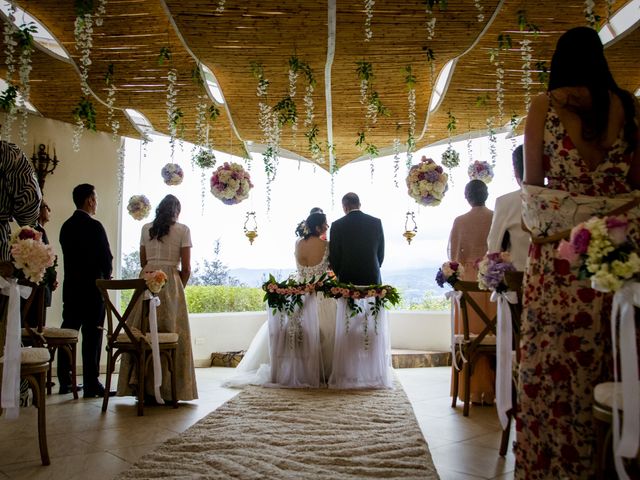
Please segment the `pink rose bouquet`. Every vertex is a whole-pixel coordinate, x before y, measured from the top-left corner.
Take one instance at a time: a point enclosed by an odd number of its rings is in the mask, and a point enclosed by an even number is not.
[[[412,166],[406,179],[406,183],[408,188],[408,193],[417,203],[427,206],[435,206],[439,205],[448,188],[448,175],[444,173],[442,167],[436,164],[434,161],[423,156],[419,164]]]
[[[211,178],[210,183],[211,193],[217,198],[227,205],[231,205],[239,203],[249,197],[249,192],[253,186],[249,175],[240,164],[226,162],[214,172]]]
[[[468,166],[468,175],[471,180],[477,179],[483,181],[486,185],[492,181],[494,175],[493,168],[490,163],[484,161],[480,161],[476,160]]]
[[[144,272],[143,274],[147,287],[150,292],[157,295],[166,283],[167,279],[167,275],[161,270],[154,270],[156,271]]]
[[[559,257],[578,267],[578,278],[591,278],[592,288],[604,292],[615,291],[621,288],[625,282],[640,275],[640,259],[637,248],[628,236],[628,220],[623,216],[610,216],[602,218],[594,217],[585,222],[581,223],[572,229],[569,240],[562,240],[557,249]]]
[[[44,244],[41,238],[41,234],[35,230],[29,227],[23,227],[14,234],[11,239],[11,249],[12,263],[21,273],[25,278],[34,283],[39,283],[43,281],[45,272],[49,267],[53,267],[55,262],[55,256],[50,245]]]

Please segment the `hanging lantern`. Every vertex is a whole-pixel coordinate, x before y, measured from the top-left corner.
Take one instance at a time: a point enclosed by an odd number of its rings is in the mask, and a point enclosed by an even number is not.
[[[405,224],[405,231],[403,234],[409,244],[411,244],[412,239],[416,236],[417,232],[417,225],[415,221],[414,212],[410,211],[406,213]]]
[[[257,222],[255,212],[247,212],[246,217],[244,224],[244,233],[247,238],[252,245],[255,239],[258,235],[257,230]]]

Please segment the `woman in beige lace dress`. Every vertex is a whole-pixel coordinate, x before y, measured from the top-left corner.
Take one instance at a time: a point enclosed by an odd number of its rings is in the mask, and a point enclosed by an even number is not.
[[[198,398],[191,344],[189,320],[184,290],[190,276],[190,251],[192,247],[189,228],[185,225],[177,222],[181,208],[179,200],[174,195],[167,195],[160,203],[156,210],[156,216],[153,222],[143,225],[140,244],[140,259],[142,267],[142,273],[162,269],[167,275],[168,281],[159,293],[161,303],[157,310],[159,332],[178,333],[179,337],[176,359],[177,399],[186,401]],[[131,395],[137,380],[132,373],[131,364],[128,358],[123,357],[121,365],[118,386],[118,395]],[[165,360],[163,357],[161,395],[164,400],[171,400],[171,377]],[[153,394],[153,369],[151,364],[146,375],[145,386],[147,397]],[[134,321],[139,323],[140,317],[134,313]]]

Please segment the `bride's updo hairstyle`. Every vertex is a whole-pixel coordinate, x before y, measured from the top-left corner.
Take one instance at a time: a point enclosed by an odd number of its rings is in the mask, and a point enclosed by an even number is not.
[[[151,240],[156,239],[160,242],[162,237],[168,234],[171,226],[174,225],[181,211],[181,204],[177,197],[170,194],[165,196],[156,209],[156,215],[149,232]]]
[[[305,222],[303,239],[307,239],[313,236],[319,237],[320,235],[318,229],[322,227],[326,222],[326,215],[323,213],[312,213],[306,218]]]

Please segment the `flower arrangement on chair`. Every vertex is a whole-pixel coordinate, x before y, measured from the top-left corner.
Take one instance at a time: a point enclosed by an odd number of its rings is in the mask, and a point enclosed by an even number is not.
[[[476,160],[470,164],[467,171],[470,179],[471,180],[477,179],[482,181],[486,184],[490,183],[494,176],[493,168],[488,162]]]
[[[412,166],[406,179],[409,194],[417,203],[427,206],[435,206],[439,205],[448,188],[448,175],[444,173],[442,167],[436,164],[434,161],[423,156],[418,164]]]
[[[452,286],[458,281],[464,272],[464,268],[460,263],[453,261],[448,261],[443,263],[442,267],[438,271],[436,275],[435,279],[438,285],[443,289],[445,282]]]
[[[610,216],[602,218],[594,217],[574,227],[571,232],[569,241],[562,240],[558,247],[559,257],[568,260],[570,264],[579,268],[579,278],[590,278],[592,288],[604,292],[613,292],[620,289],[625,282],[632,279],[640,274],[640,257],[637,253],[638,249],[628,237],[628,219],[623,216]]]
[[[478,272],[477,277],[479,289],[488,290],[499,292],[503,292],[507,290],[507,285],[505,281],[505,273],[511,271],[517,271],[511,260],[509,252],[494,252],[492,253],[487,253],[478,264]]]
[[[249,174],[240,164],[226,162],[213,173],[210,181],[212,194],[226,204],[231,205],[239,203],[249,197],[249,192],[253,186]]]
[[[161,174],[164,181],[166,185],[173,186],[179,185],[182,183],[184,176],[184,172],[182,168],[179,164],[173,163],[168,163],[161,169]]]
[[[161,270],[154,270],[156,271],[144,272],[143,277],[146,283],[148,289],[152,294],[156,295],[159,293],[166,283],[168,278],[166,274]]]
[[[149,199],[144,195],[134,195],[130,197],[128,202],[127,209],[128,213],[136,220],[141,220],[147,217],[151,210],[151,205]]]
[[[22,275],[28,280],[37,284],[43,281],[46,269],[54,266],[55,260],[55,256],[51,246],[43,243],[41,233],[30,227],[23,227],[12,235],[11,242],[11,252],[12,262],[17,271],[18,277]]]

